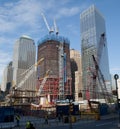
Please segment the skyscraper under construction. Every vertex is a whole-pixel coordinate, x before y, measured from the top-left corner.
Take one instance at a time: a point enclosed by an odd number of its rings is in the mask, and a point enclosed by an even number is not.
[[[82,63],[83,82],[84,92],[83,90],[84,96],[84,100],[87,96],[88,97],[85,91],[90,91],[90,98],[96,98],[95,95],[98,91],[99,90],[98,85],[94,84],[94,80],[97,78],[95,76],[93,77],[96,71],[95,70],[95,66],[94,62],[92,58],[93,57],[92,54],[95,57],[101,70],[105,80],[110,82],[109,66],[108,57],[108,52],[107,48],[106,35],[105,22],[104,18],[94,5],[93,5],[81,13],[80,18],[81,39]],[[110,89],[109,84],[107,87],[108,91]]]
[[[70,56],[69,45],[70,43],[68,39],[64,37],[56,35],[57,34],[51,33],[50,33],[38,41],[38,49],[37,58],[38,62],[41,58],[45,58],[44,59],[38,66],[38,74],[37,72],[38,78],[37,89],[41,95],[45,95],[48,96],[49,94],[49,101],[52,102],[58,99],[61,100],[62,100],[66,98],[70,95],[71,95],[71,77],[70,60]],[[46,77],[47,75],[47,79]]]

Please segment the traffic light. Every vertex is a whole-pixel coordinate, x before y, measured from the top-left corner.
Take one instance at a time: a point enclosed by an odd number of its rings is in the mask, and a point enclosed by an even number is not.
[[[73,113],[74,104],[70,103],[69,109],[71,113],[72,111]]]

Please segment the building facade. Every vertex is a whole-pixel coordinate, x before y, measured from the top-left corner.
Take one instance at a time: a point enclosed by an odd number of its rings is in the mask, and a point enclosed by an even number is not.
[[[93,60],[93,54],[98,64],[106,82],[110,82],[109,65],[108,57],[108,53],[106,37],[106,33],[105,22],[104,18],[100,12],[98,11],[94,5],[91,6],[80,14],[80,22],[81,40],[81,45],[82,57],[82,61],[83,83],[84,90],[83,95],[84,93],[84,98],[86,98],[86,91],[88,92],[89,90],[89,97],[94,98],[96,97],[95,92],[96,94],[99,90],[100,92],[100,87],[93,84],[94,82],[93,83],[94,77],[93,79],[93,74],[95,71],[96,70],[94,61]],[[110,90],[110,85],[107,85],[107,89]],[[104,36],[104,40],[101,40],[101,37]]]
[[[41,94],[48,95],[49,93],[50,97],[50,101],[53,101],[57,99],[64,99],[68,96],[66,95],[71,95],[71,77],[70,60],[69,42],[69,41],[67,38],[53,34],[48,34],[50,35],[47,35],[38,41],[38,59],[36,60],[41,60],[39,59],[44,58],[44,61],[39,65],[38,70],[38,75],[39,81],[40,83],[38,87],[42,87],[40,93]],[[49,74],[49,75],[44,85],[41,85],[40,79],[41,80],[43,80],[45,76],[45,75],[48,70],[50,71]]]
[[[13,75],[13,70],[12,63],[11,61],[5,69],[4,69],[2,82],[1,89],[3,91],[7,93],[8,93],[12,85]]]
[[[80,96],[80,94],[82,90],[82,74],[81,59],[80,52],[76,50],[72,49],[71,48],[70,53],[71,64],[71,68],[72,82],[72,89],[74,100],[77,102],[81,100],[82,100],[82,96]]]
[[[19,87],[18,86],[20,85],[20,88],[30,90],[28,89],[33,90],[35,90],[36,73],[35,71],[29,76],[28,74],[28,79],[24,80],[25,76],[31,71],[27,69],[31,68],[30,67],[35,64],[36,53],[36,49],[34,41],[30,37],[26,36],[21,36],[16,42],[14,46],[13,61],[13,86]],[[19,84],[23,81],[23,83],[21,85]],[[26,70],[28,70],[28,71],[27,73]]]

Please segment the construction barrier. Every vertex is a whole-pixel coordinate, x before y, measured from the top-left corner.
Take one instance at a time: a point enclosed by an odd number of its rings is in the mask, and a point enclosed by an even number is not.
[[[100,120],[100,115],[98,114],[96,114],[95,117],[96,120]]]
[[[70,123],[68,122],[75,123],[77,121],[76,118],[76,116],[64,116],[63,119],[63,123]],[[71,121],[70,122],[70,120],[71,120]]]
[[[99,113],[89,112],[82,112],[81,115],[81,119],[91,119],[100,120],[100,114]]]
[[[74,123],[76,122],[76,116],[71,116],[71,122]]]

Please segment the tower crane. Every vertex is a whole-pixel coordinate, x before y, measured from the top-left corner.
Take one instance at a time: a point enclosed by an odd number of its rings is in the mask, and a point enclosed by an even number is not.
[[[47,70],[47,71],[44,78],[43,79],[40,86],[39,87],[39,88],[36,94],[38,98],[41,94],[43,89],[43,88],[46,82],[50,72],[50,70]],[[40,105],[41,107],[40,100],[41,99],[37,100],[37,105],[36,103],[32,103],[30,104],[34,107],[38,107],[39,109]]]
[[[104,77],[96,60],[94,55],[92,55],[93,61],[95,66],[95,70],[93,74],[92,72],[93,76],[93,82],[94,86],[96,86],[97,86],[97,85],[96,81],[97,83],[97,78],[99,83],[98,86],[101,86],[100,87],[100,95],[103,95],[104,98],[107,103],[111,102],[112,98],[113,98],[111,94],[110,96],[110,93],[108,93],[105,81]],[[91,110],[93,112],[99,113],[99,110],[94,109],[92,105],[92,104],[97,105],[97,109],[99,109],[100,102],[95,100],[88,100],[88,103]],[[93,91],[93,92],[97,92],[95,91]],[[94,89],[93,90],[96,88],[94,87]]]
[[[49,75],[50,71],[51,70],[47,70],[47,71],[44,78],[43,79],[43,80],[41,84],[37,93],[38,97],[40,95],[45,84]]]
[[[104,95],[104,99],[109,102],[111,102],[112,97],[108,92],[105,81],[104,77],[97,62],[94,56],[95,55],[92,55],[95,66],[95,67],[97,74],[96,75],[98,79],[101,89],[102,94]]]
[[[16,86],[15,85],[15,89],[21,88],[23,85],[32,74],[35,70],[36,72],[36,68],[44,59],[45,58],[41,58],[38,62],[31,66],[31,67],[21,74],[22,75],[26,74],[22,81]]]
[[[53,32],[54,32],[53,26],[51,29],[50,27],[44,14],[42,12],[41,14],[42,16],[47,28],[50,34]]]
[[[89,68],[92,75],[92,79],[91,77],[92,80],[93,88],[93,98],[97,97],[96,96],[96,87],[97,89],[96,85],[98,76],[98,68],[96,67],[99,67],[97,63],[98,60],[98,63],[100,63],[100,61],[102,54],[105,44],[105,33],[101,33],[100,38],[99,45],[98,43],[98,47],[97,51],[98,49],[97,54],[97,61],[96,60],[94,56],[95,55],[92,55],[92,59],[94,64],[93,67]]]
[[[99,94],[103,95],[103,96],[105,100],[105,101],[110,102],[111,102],[112,98],[112,94],[111,96],[110,93],[108,93],[104,77],[98,64],[99,63],[100,63],[101,58],[103,51],[103,50],[105,46],[105,33],[102,33],[100,36],[100,41],[98,45],[97,57],[97,61],[94,55],[92,55],[92,57],[94,65],[94,70],[90,72],[92,73],[93,89],[94,97],[96,96],[95,92],[97,91],[95,91],[97,84],[97,79],[100,87],[101,92],[100,90],[101,93]],[[88,100],[88,104],[89,104],[91,110],[93,109],[92,107],[92,103],[100,105],[99,104],[99,102]]]
[[[54,27],[56,34],[57,36],[59,32],[57,25],[56,24],[56,20],[54,18]]]

